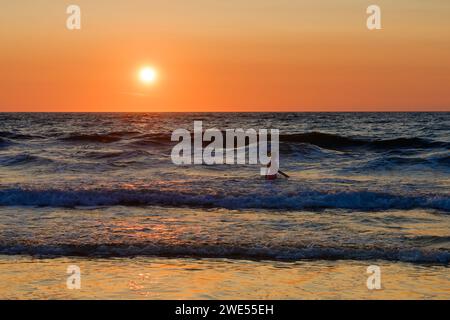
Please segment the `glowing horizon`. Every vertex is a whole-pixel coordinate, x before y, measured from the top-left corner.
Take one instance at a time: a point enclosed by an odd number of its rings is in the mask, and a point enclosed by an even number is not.
[[[0,111],[49,112],[143,112],[286,111],[450,111],[450,94],[448,88],[450,81],[450,21],[450,2],[441,0],[419,1],[375,1],[382,9],[382,30],[369,31],[366,27],[366,7],[372,3],[355,0],[336,2],[332,0],[309,1],[261,0],[214,2],[206,0],[183,1],[137,0],[131,5],[125,0],[98,1],[76,0],[82,11],[82,30],[69,31],[65,27],[67,2],[55,4],[52,0],[24,0],[19,3],[11,2],[3,4],[0,14],[1,51],[0,56]]]

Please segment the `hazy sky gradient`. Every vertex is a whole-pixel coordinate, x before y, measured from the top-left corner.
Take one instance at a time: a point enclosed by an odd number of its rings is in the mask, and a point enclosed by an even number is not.
[[[2,1],[0,13],[0,111],[339,111],[450,111],[450,0],[371,0],[317,0],[313,1],[287,0],[80,0],[68,1],[39,0]],[[383,30],[370,32],[366,27],[366,7],[371,4],[381,5]],[[67,17],[66,6],[77,3],[82,9],[82,30],[69,32],[65,26]],[[148,64],[156,66],[161,76],[154,86],[144,86],[137,78],[138,68]]]

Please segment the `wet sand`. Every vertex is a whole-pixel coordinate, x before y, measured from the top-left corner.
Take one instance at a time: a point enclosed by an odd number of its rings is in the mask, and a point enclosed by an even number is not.
[[[92,258],[67,258],[39,259],[26,256],[0,256],[0,299],[7,299],[450,299],[450,271],[447,265],[429,265],[382,261],[310,261],[288,262],[217,259],[151,258],[153,257],[104,259]],[[369,265],[378,265],[381,269],[382,290],[368,290],[366,283],[369,275],[366,271]],[[68,275],[67,267],[71,265],[77,265],[81,271],[81,290],[69,290],[66,283]]]

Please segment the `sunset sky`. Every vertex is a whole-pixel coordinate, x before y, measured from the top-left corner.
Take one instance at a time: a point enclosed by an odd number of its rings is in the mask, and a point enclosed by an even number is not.
[[[446,0],[313,0],[79,0],[65,1],[43,0],[1,1],[0,10],[0,111],[296,111],[450,111],[450,1]],[[369,31],[366,27],[366,7],[377,3],[382,9],[382,30]],[[66,29],[66,9],[71,3],[81,6],[82,30],[70,31]],[[153,67],[158,76],[155,81],[143,81],[140,73],[144,67]]]

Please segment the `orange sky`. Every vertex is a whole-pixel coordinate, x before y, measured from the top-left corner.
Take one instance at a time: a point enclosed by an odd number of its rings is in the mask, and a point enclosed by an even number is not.
[[[0,13],[0,111],[305,111],[450,111],[450,0],[373,0],[317,0],[313,1],[291,0],[153,0],[81,0],[65,1],[43,0],[2,1]],[[369,31],[366,27],[366,7],[375,3],[381,6],[383,30]],[[82,9],[82,29],[77,31],[66,30],[66,6],[77,3]],[[153,64],[159,71],[159,80],[153,85],[142,85],[137,76],[140,67]]]

